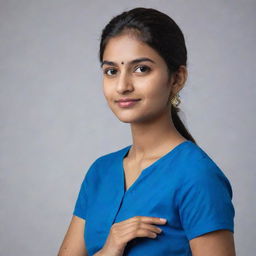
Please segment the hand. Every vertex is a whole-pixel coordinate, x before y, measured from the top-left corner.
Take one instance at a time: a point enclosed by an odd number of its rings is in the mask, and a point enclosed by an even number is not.
[[[103,255],[108,256],[122,256],[125,248],[128,242],[133,239],[137,237],[146,237],[153,238],[157,237],[157,234],[161,233],[161,229],[151,224],[158,224],[162,225],[166,223],[166,219],[164,222],[160,218],[154,217],[140,216],[136,216],[126,220],[113,224],[110,230],[108,237],[104,246],[101,251],[102,251]]]

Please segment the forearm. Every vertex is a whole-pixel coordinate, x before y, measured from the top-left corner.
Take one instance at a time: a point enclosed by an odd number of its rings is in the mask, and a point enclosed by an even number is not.
[[[100,250],[95,254],[92,256],[122,256],[123,254],[124,253],[120,253],[106,252],[103,248]]]
[[[103,252],[104,251],[100,250],[95,254],[92,256],[104,256]]]

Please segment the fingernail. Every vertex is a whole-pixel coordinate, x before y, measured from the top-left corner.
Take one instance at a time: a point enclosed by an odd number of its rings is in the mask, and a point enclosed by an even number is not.
[[[163,222],[166,222],[166,219],[162,218],[159,219]]]

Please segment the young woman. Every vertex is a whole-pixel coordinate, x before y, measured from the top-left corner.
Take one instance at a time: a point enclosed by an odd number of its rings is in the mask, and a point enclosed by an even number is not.
[[[178,115],[179,93],[187,80],[187,53],[183,35],[177,24],[166,14],[151,8],[134,8],[113,18],[102,31],[99,56],[103,73],[103,91],[109,107],[120,121],[131,124],[132,144],[116,151],[97,158],[91,165],[83,180],[74,210],[71,222],[59,252],[59,256],[68,255],[72,256],[93,255],[116,256],[126,255],[133,256],[235,256],[234,234],[234,218],[235,212],[232,202],[232,190],[230,182],[217,165],[195,141],[183,124]]]

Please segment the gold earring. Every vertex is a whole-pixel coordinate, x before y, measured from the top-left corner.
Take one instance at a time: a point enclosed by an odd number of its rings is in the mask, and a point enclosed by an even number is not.
[[[172,103],[173,107],[176,107],[177,108],[181,101],[180,99],[180,95],[177,93],[171,100],[171,105]]]

